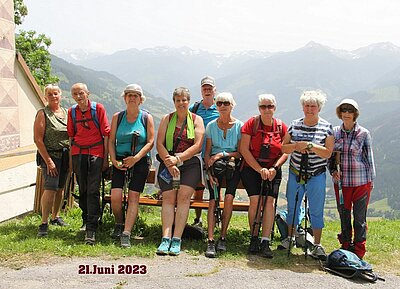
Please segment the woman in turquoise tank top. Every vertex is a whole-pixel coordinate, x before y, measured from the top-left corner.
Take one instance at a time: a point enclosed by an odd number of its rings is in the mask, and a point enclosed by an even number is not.
[[[120,238],[121,247],[130,247],[130,234],[137,217],[140,192],[143,191],[149,171],[149,153],[153,146],[154,142],[154,124],[152,116],[146,112],[142,111],[139,107],[145,100],[142,88],[136,84],[131,84],[126,87],[121,96],[124,97],[126,105],[126,111],[115,113],[112,119],[109,141],[109,152],[113,166],[113,172],[111,190],[111,205],[115,220],[115,227],[111,237]],[[128,199],[128,206],[125,221],[123,225],[122,198],[122,189],[125,184],[125,179],[130,183],[125,185],[129,186]],[[146,118],[142,117],[144,113],[148,116]]]

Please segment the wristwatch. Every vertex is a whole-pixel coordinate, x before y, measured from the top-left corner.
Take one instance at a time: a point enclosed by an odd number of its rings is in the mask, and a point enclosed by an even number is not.
[[[314,146],[312,142],[308,142],[307,145],[306,149],[309,151],[311,151],[311,150]]]
[[[278,166],[274,166],[271,168],[274,168],[277,173],[279,169],[279,167]]]

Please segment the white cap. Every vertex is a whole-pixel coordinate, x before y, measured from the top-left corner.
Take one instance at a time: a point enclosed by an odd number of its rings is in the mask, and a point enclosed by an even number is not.
[[[357,102],[353,99],[343,99],[337,107],[338,109],[341,105],[345,104],[349,104],[353,106],[357,111],[359,111],[359,107]]]
[[[142,97],[143,95],[143,91],[140,85],[136,84],[129,84],[124,90],[124,94],[128,93],[129,92],[139,92]]]

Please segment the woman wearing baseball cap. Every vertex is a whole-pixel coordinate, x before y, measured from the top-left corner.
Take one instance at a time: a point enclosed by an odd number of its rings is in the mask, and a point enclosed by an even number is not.
[[[366,235],[367,231],[366,214],[375,175],[375,167],[372,148],[370,132],[366,129],[358,124],[357,119],[360,113],[358,103],[352,99],[345,99],[340,102],[336,109],[336,115],[344,122],[339,126],[334,127],[334,133],[335,141],[334,150],[335,154],[330,158],[330,170],[333,179],[338,209],[341,221],[341,232],[338,237],[343,249],[351,250],[361,258],[365,255],[366,249]],[[353,229],[351,222],[351,210],[353,207]]]

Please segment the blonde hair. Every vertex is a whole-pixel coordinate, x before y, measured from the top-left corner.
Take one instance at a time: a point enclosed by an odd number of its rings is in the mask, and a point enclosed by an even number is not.
[[[44,91],[44,95],[46,96],[49,90],[58,90],[60,95],[62,94],[62,90],[60,89],[58,85],[54,84],[49,84],[45,86]]]
[[[320,110],[324,106],[327,101],[327,98],[325,93],[324,93],[320,90],[310,90],[308,91],[304,91],[302,94],[300,98],[300,102],[302,106],[307,103],[317,103],[317,104]]]

